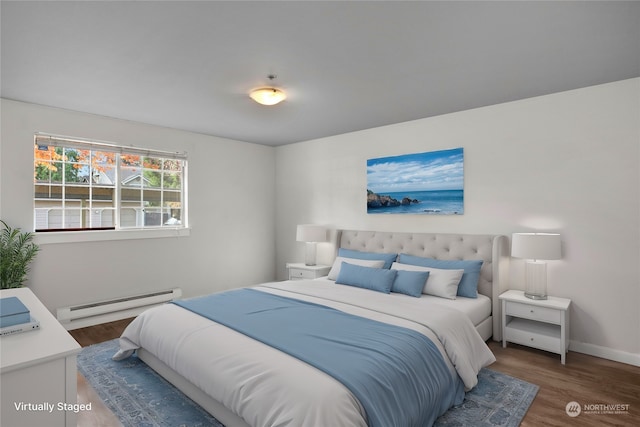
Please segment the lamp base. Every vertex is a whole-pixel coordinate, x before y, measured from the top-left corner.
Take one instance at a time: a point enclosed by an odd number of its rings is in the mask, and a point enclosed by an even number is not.
[[[546,263],[541,261],[528,261],[525,265],[525,296],[531,299],[538,300],[547,300],[547,291],[546,280],[547,276],[546,267]]]
[[[546,300],[548,295],[534,294],[526,292],[523,294],[528,298],[535,300]]]
[[[316,246],[316,242],[307,242],[305,246],[305,265],[308,266],[315,266],[316,264],[316,252],[317,248]]]

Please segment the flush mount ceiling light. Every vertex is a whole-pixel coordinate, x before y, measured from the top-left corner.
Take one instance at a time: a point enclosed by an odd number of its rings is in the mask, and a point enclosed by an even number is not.
[[[265,105],[275,105],[286,99],[286,93],[279,88],[268,86],[270,87],[263,87],[252,90],[249,95],[253,100],[260,104]],[[273,81],[277,77],[274,75],[268,75],[269,80]]]

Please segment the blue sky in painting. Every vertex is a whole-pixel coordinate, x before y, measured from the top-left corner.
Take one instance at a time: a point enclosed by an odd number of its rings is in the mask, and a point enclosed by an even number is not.
[[[437,151],[373,159],[367,160],[367,188],[377,193],[448,190],[462,190],[464,185],[463,164],[463,148]]]

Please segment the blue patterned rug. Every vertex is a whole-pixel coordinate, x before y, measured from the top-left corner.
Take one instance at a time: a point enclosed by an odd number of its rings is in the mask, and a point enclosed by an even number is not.
[[[117,351],[117,339],[83,348],[78,357],[78,369],[88,382],[96,391],[106,405],[120,420],[125,427],[224,427],[222,424],[152,370],[135,356],[120,362],[111,361],[111,356]],[[435,426],[442,427],[466,426],[485,427],[517,427],[526,413],[538,390],[537,386],[489,369],[483,369],[479,375],[479,384],[465,396],[464,403],[451,409],[436,421]]]

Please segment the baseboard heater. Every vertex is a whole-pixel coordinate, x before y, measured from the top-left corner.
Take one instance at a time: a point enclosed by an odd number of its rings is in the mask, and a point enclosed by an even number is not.
[[[179,298],[183,295],[180,287],[168,290],[158,291],[140,295],[130,296],[109,300],[61,308],[57,309],[57,318],[60,322],[67,330],[71,330],[94,325],[123,319],[136,316],[148,308],[159,305]]]

